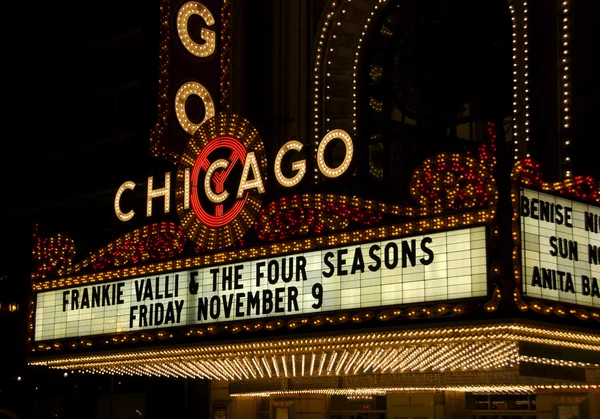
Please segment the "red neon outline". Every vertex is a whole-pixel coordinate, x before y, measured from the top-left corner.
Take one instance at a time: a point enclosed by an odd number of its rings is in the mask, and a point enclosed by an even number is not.
[[[226,147],[232,150],[231,156],[236,157],[244,164],[246,156],[246,149],[237,139],[227,136],[219,136],[210,140],[197,156],[191,174],[191,188],[190,195],[192,208],[197,218],[204,224],[210,227],[217,228],[228,224],[236,218],[242,210],[250,193],[245,192],[244,197],[238,200],[225,214],[219,215],[222,210],[222,204],[216,205],[215,211],[217,215],[210,215],[201,206],[197,192],[198,184],[197,180],[201,169],[207,170],[210,165],[207,157],[210,153],[218,148]]]

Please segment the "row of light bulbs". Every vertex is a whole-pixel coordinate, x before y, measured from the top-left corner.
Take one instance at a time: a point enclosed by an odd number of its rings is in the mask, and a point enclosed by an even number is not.
[[[584,392],[591,391],[596,391],[600,389],[600,385],[591,385],[561,384],[559,385],[473,385],[455,386],[451,385],[433,386],[380,387],[358,388],[329,388],[298,390],[286,390],[255,392],[237,393],[231,393],[230,397],[261,397],[282,396],[301,395],[305,394],[338,395],[345,396],[349,399],[361,399],[372,396],[382,396],[392,393],[433,393],[443,391],[460,392],[480,394],[535,394],[541,391]]]
[[[240,344],[151,349],[31,360],[30,365],[43,365],[54,368],[77,370],[91,372],[133,375],[153,375],[171,377],[194,377],[235,380],[305,377],[347,376],[377,373],[386,374],[431,371],[435,372],[454,371],[496,370],[514,367],[520,361],[555,364],[565,366],[596,367],[600,365],[569,361],[562,361],[523,356],[519,356],[517,341],[525,341],[561,347],[569,347],[600,352],[600,339],[597,335],[514,324],[507,325],[386,332],[328,337],[255,342]]]
[[[293,252],[313,250],[324,246],[335,246],[343,244],[358,243],[376,239],[384,239],[411,234],[482,224],[487,222],[494,218],[496,211],[492,208],[448,216],[443,216],[407,222],[401,224],[375,227],[358,231],[345,232],[323,237],[310,238],[282,243],[272,244],[250,248],[245,248],[182,259],[168,260],[141,266],[130,266],[117,270],[96,272],[80,275],[36,282],[32,285],[35,292],[57,289],[71,286],[152,274],[161,272],[206,266],[222,263],[268,256]],[[68,268],[68,272],[72,272],[89,265],[96,259],[100,257],[128,238],[136,240],[133,236],[139,236],[143,229],[139,229],[124,236],[105,248],[100,250],[87,259]],[[177,237],[181,236],[180,229],[173,230],[167,226],[168,230]]]
[[[223,356],[208,358],[181,356],[177,358],[139,359],[127,362],[102,361],[98,362],[52,364],[47,366],[63,369],[130,375],[150,375],[163,377],[220,379],[245,381],[259,379],[338,376],[373,374],[394,374],[414,372],[430,372],[495,370],[514,367],[517,362],[517,350],[514,342],[471,342],[471,343],[422,346],[388,347],[374,347],[364,350],[359,349],[305,353],[262,355],[241,354],[228,357]]]
[[[514,160],[525,157],[530,157],[527,147],[530,140],[529,38],[529,8],[527,0],[511,0],[509,4],[512,27],[513,91],[513,124]],[[333,72],[329,69],[335,48],[326,46],[334,44],[326,42],[328,37],[337,38],[336,32],[342,29],[347,6],[336,7],[334,0],[322,26],[316,54],[313,80],[315,149],[319,139],[322,107],[330,98],[327,91],[330,87],[328,80]],[[570,46],[571,19],[570,0],[562,0],[559,25],[560,41],[560,49],[559,60],[561,80],[560,84],[562,98],[561,119],[564,159],[564,176],[569,179],[572,175],[568,150],[571,140],[570,130],[571,122]],[[363,17],[365,23],[355,49],[352,83],[352,116],[353,134],[357,136],[357,80],[360,63],[362,42],[380,6],[384,7],[388,0],[381,0],[373,5],[369,15]],[[315,170],[315,181],[318,176]]]

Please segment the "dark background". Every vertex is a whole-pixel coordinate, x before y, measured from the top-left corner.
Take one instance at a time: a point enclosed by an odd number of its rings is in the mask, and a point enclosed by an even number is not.
[[[112,201],[117,187],[126,179],[143,179],[148,171],[148,137],[157,115],[158,33],[158,1],[129,0],[125,1],[87,1],[62,3],[32,2],[17,15],[24,17],[9,26],[5,53],[8,75],[4,77],[8,98],[5,102],[5,122],[7,127],[0,150],[0,173],[5,181],[0,213],[0,221],[3,232],[1,270],[28,261],[35,223],[40,223],[41,233],[68,232],[64,224],[77,227],[71,234],[92,234],[111,229]],[[25,276],[19,282],[29,282]]]
[[[15,302],[20,306],[16,313],[0,310],[0,340],[3,354],[0,363],[0,409],[12,405],[22,409],[28,404],[13,397],[25,397],[26,392],[10,392],[15,388],[31,385],[31,369],[25,369],[27,319],[35,228],[39,223],[39,234],[46,237],[63,232],[77,241],[78,258],[105,245],[108,238],[120,234],[112,208],[116,188],[126,180],[143,180],[149,170],[148,136],[157,114],[159,0],[154,0],[42,2],[35,0],[29,3],[11,2],[3,6],[3,112],[4,132],[0,146],[0,175],[3,191],[0,200],[0,305]]]

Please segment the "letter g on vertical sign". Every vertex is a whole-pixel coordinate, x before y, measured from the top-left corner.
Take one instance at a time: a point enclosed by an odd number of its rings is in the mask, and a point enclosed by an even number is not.
[[[158,113],[157,122],[150,135],[150,149],[152,156],[166,158],[176,164],[190,137],[200,126],[219,112],[219,97],[221,106],[228,107],[229,84],[222,81],[228,77],[230,62],[230,31],[222,28],[229,28],[230,13],[228,13],[229,2],[222,0],[211,0],[179,2],[168,0],[160,0],[161,17],[159,55],[159,70]],[[199,115],[194,115],[191,98],[198,98],[203,109]]]
[[[175,97],[175,110],[177,118],[181,126],[188,134],[192,135],[199,127],[203,123],[215,115],[215,110],[213,100],[209,91],[200,82],[193,81],[183,83],[179,89]],[[214,54],[216,46],[216,35],[214,31],[205,28],[201,28],[200,33],[200,38],[205,42],[201,43],[195,42],[190,35],[189,30],[190,18],[195,15],[200,17],[207,26],[211,27],[215,25],[215,21],[210,11],[201,3],[192,1],[184,4],[180,7],[177,16],[177,32],[180,41],[188,52],[197,57],[205,58]],[[193,123],[188,116],[186,110],[186,103],[188,98],[193,95],[201,99],[205,109],[205,115],[203,119],[200,123]]]

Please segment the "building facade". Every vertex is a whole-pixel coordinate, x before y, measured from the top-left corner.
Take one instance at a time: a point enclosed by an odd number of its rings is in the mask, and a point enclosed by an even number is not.
[[[36,231],[28,328],[29,364],[103,380],[110,376],[110,400],[107,415],[125,415],[132,409],[150,417],[171,413],[219,418],[593,418],[600,414],[600,252],[600,200],[593,150],[575,124],[586,117],[574,94],[577,67],[570,39],[577,39],[575,4],[530,4],[526,1],[360,0],[238,2],[215,0],[196,2],[161,0],[156,15],[156,118],[149,129],[144,168],[117,181],[106,205],[112,218],[101,240],[80,232],[86,252],[78,252],[77,223],[53,234]],[[166,378],[165,393],[182,386],[184,408],[152,403],[153,390],[141,390],[142,383],[160,387]],[[115,381],[134,390],[114,393]]]

